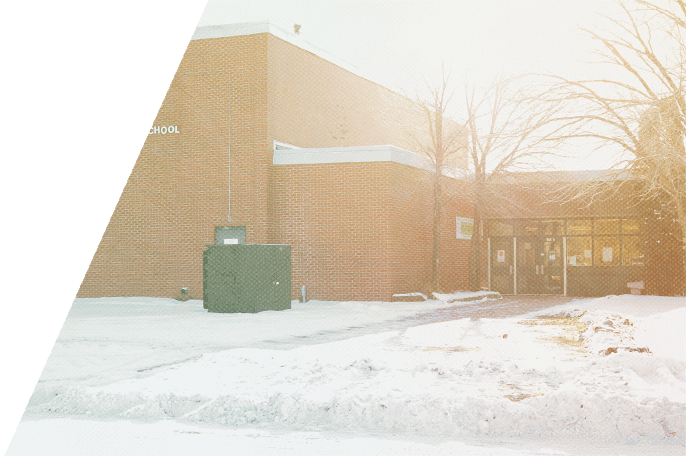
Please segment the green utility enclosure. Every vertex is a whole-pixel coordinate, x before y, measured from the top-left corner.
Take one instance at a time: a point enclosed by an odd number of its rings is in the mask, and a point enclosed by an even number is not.
[[[289,245],[233,244],[231,245],[208,245],[207,250],[203,252],[203,305],[210,312],[235,313],[254,313],[269,310],[282,310],[291,308],[291,251]]]

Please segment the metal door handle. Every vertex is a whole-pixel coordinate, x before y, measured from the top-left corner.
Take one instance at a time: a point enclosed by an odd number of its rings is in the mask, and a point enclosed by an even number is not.
[[[538,276],[539,272],[539,265],[536,265],[536,273]]]
[[[509,268],[510,270],[510,275],[514,274],[513,273],[513,267],[511,264]]]
[[[544,266],[541,266],[540,270],[541,268],[541,274],[544,275]]]

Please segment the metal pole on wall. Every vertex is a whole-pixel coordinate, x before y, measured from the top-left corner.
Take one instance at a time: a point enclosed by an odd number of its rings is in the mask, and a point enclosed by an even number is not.
[[[516,237],[513,237],[513,261],[514,267],[513,288],[513,294],[517,296],[517,244]]]
[[[563,284],[564,296],[567,296],[567,256],[566,237],[563,237],[563,260],[564,264],[563,269]]]
[[[229,189],[228,202],[228,214],[227,219],[230,223],[232,221],[231,212],[231,157],[232,127],[232,99],[232,84],[231,73],[228,73],[229,81],[228,113],[228,128],[229,132],[228,149],[228,185]]]
[[[487,250],[488,258],[487,262],[488,276],[488,290],[492,292],[491,281],[491,237],[487,238]]]

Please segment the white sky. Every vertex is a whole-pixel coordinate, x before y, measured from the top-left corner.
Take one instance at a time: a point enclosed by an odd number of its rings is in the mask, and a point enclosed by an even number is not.
[[[598,21],[597,12],[607,13],[615,9],[613,2],[607,0],[527,1],[310,1],[260,1],[242,2],[222,0],[209,0],[198,25],[263,21],[267,20],[292,33],[294,23],[301,24],[300,37],[363,70],[375,74],[389,87],[413,91],[415,79],[420,85],[424,77],[431,80],[443,61],[459,83],[466,78],[472,83],[485,83],[498,74],[517,74],[531,72],[548,72],[576,77],[585,71],[584,61],[588,60],[592,43],[578,31],[579,26],[588,26]]]

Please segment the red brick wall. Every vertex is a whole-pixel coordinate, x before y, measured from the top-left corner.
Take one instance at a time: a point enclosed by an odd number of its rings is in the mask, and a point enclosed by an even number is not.
[[[384,145],[388,144],[408,150],[417,149],[417,140],[428,140],[428,124],[424,113],[418,110],[408,98],[337,66],[332,63],[269,34],[268,39],[269,138],[302,147],[334,147]],[[465,148],[463,153],[450,157],[452,167],[467,168],[467,156]],[[445,128],[459,128],[446,117]]]
[[[425,291],[431,269],[432,237],[431,181],[428,172],[392,162],[374,162],[275,166],[275,234],[277,242],[291,245],[293,263],[292,296],[299,296],[301,285],[307,286],[308,298],[339,300],[389,300],[394,293]],[[455,216],[467,216],[471,213],[467,201],[458,197],[445,203],[442,225],[442,274],[445,290],[466,289],[469,241],[455,239]],[[444,184],[458,187],[462,184],[446,178]]]
[[[466,291],[469,287],[469,266],[470,240],[456,239],[456,217],[473,217],[473,206],[468,189],[469,184],[465,182],[444,178],[444,184],[450,193],[449,199],[444,203],[441,233],[441,286],[444,291]]]
[[[406,117],[411,116],[409,100],[379,85],[343,69],[324,59],[269,34],[268,38],[269,132],[270,138],[302,147],[334,147],[380,145],[391,144],[401,148],[412,149],[403,123],[408,123]],[[424,120],[415,116],[411,119],[416,126]]]
[[[176,296],[182,286],[189,286],[193,296],[200,297],[202,290],[202,253],[205,244],[214,243],[214,225],[246,225],[249,242],[268,242],[268,165],[272,162],[271,147],[267,139],[266,38],[264,34],[226,39],[198,40],[190,43],[153,125],[158,126],[178,125],[179,134],[149,135],[142,149],[79,291],[78,297],[117,296]],[[232,222],[227,222],[230,203]],[[229,152],[231,167],[229,176]]]
[[[393,231],[392,242],[394,276],[393,293],[400,293],[422,291],[427,293],[431,291],[430,281],[432,268],[433,236],[433,187],[431,175],[426,171],[402,165],[395,165],[393,174],[389,201]],[[472,206],[468,199],[465,183],[449,178],[443,178],[444,194],[443,212],[441,222],[441,253],[440,258],[441,288],[446,291],[466,290],[468,283],[469,240],[456,239],[456,217],[471,217]]]
[[[391,286],[391,275],[388,269],[390,234],[387,200],[388,196],[389,163],[339,163],[335,164],[290,165],[275,166],[275,215],[277,242],[291,245],[293,296],[298,296],[302,285],[307,286],[309,299],[341,300],[388,299]]]

